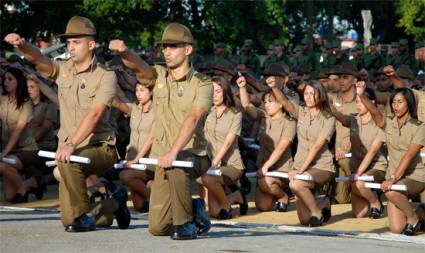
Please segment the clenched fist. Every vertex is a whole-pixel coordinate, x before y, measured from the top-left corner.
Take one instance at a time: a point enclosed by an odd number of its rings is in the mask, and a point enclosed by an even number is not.
[[[4,40],[6,42],[14,46],[18,46],[22,45],[23,41],[23,40],[20,36],[20,35],[15,33],[11,33],[7,35],[6,36]]]
[[[237,84],[239,88],[242,88],[246,86],[246,80],[244,76],[240,76],[236,81]]]
[[[109,44],[109,48],[111,51],[115,51],[119,53],[122,53],[127,51],[128,49],[125,44],[124,41],[116,39],[117,40],[111,40]]]

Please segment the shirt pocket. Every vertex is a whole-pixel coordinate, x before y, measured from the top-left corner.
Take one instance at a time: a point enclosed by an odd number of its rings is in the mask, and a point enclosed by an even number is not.
[[[96,95],[97,86],[92,85],[94,86],[88,85],[86,84],[84,88],[79,87],[78,89],[78,93],[79,105],[83,108],[88,108],[92,105],[94,98]]]
[[[63,84],[59,86],[58,92],[60,97],[63,98],[70,98],[70,96],[72,96],[71,92],[71,88],[72,84],[70,83],[63,83]]]

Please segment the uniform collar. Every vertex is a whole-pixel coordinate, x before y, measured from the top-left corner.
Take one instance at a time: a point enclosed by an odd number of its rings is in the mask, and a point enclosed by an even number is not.
[[[174,80],[172,77],[171,72],[169,68],[168,67],[166,71],[166,75],[167,79],[169,77],[174,81],[178,82],[182,81],[186,81],[190,82],[194,74],[195,70],[192,64],[190,64],[190,67],[188,73],[183,77],[177,80]]]
[[[73,73],[76,74],[77,74],[89,71],[92,72],[94,71],[99,63],[97,58],[95,54],[93,54],[93,56],[91,64],[84,70],[77,73],[77,71],[74,65],[73,66]]]
[[[411,118],[410,114],[409,116],[405,122],[399,127],[398,124],[397,118],[395,115],[392,120],[392,124],[395,128],[400,129],[404,127],[411,119]]]

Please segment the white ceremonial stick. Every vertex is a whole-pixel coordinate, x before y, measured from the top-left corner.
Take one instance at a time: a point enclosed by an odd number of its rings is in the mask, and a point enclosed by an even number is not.
[[[193,167],[193,162],[189,161],[177,161],[177,160],[172,163],[173,168],[174,167],[178,167],[191,168]],[[140,158],[139,161],[140,164],[153,165],[158,165],[158,161],[157,159],[145,158]]]
[[[51,167],[56,166],[56,161],[52,160],[54,161],[46,161],[45,163],[47,167]]]
[[[209,168],[206,173],[207,175],[222,176],[222,171],[218,169]]]
[[[357,176],[357,181],[362,181],[373,182],[374,180],[374,176],[359,176],[358,178]],[[345,182],[349,180],[349,177],[346,177],[342,176],[340,177],[336,177],[335,180],[337,182]]]
[[[345,156],[345,158],[351,158],[352,157],[352,153],[346,153]]]
[[[79,156],[71,155],[70,157],[70,161],[73,162],[85,164],[90,164],[91,162],[90,158],[83,157]],[[54,159],[55,159],[55,152],[45,151],[41,150],[38,152],[38,156]]]
[[[147,166],[144,164],[131,164],[130,167],[131,169],[140,170],[146,170]],[[120,163],[116,163],[115,165],[114,163],[114,168],[117,169],[123,169],[125,166],[125,164]]]
[[[7,163],[13,165],[17,164],[16,163],[16,160],[14,158],[8,157],[3,157],[2,160],[2,162]]]
[[[379,189],[381,189],[381,184],[377,183],[367,183],[366,181],[365,186],[366,188]],[[391,190],[403,191],[407,191],[407,189],[405,185],[392,185],[391,188]]]

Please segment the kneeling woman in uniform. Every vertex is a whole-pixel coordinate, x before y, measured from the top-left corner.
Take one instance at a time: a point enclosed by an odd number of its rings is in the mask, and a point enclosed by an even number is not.
[[[111,105],[126,114],[130,116],[130,127],[131,131],[130,136],[130,142],[127,148],[126,160],[128,161],[126,164],[126,169],[120,172],[119,176],[121,181],[130,189],[134,208],[137,212],[146,212],[149,210],[150,184],[154,177],[154,172],[148,168],[149,169],[143,171],[130,169],[130,165],[138,162],[139,159],[148,155],[152,144],[151,128],[154,120],[154,113],[152,103],[152,89],[139,83],[137,83],[135,92],[137,100],[137,103],[126,103],[125,101],[127,100],[121,90],[118,91],[119,99],[115,99]]]
[[[208,208],[210,216],[219,219],[228,219],[232,218],[230,208],[233,203],[240,203],[240,214],[245,216],[248,207],[246,201],[245,196],[239,191],[234,192],[227,195],[227,186],[238,185],[239,181],[244,169],[243,164],[239,150],[237,139],[241,132],[242,113],[234,107],[234,102],[230,86],[224,78],[216,76],[212,80],[214,88],[213,99],[213,106],[206,119],[204,127],[204,132],[207,143],[207,152],[211,162],[211,168],[222,171],[222,176],[204,174],[201,178],[201,182],[208,190]]]
[[[304,92],[304,96],[305,106],[298,106],[288,100],[276,86],[272,80],[267,79],[266,82],[271,87],[279,101],[283,106],[293,117],[297,119],[297,129],[298,143],[297,150],[294,161],[294,168],[289,174],[290,188],[296,197],[297,212],[301,225],[319,226],[328,221],[330,217],[330,199],[326,198],[318,205],[315,200],[312,190],[322,186],[332,180],[335,174],[335,168],[333,162],[333,156],[329,149],[328,144],[335,130],[335,119],[330,112],[328,97],[324,87],[317,81],[311,81],[307,83]],[[313,180],[303,180],[295,179],[296,175],[301,175],[310,176]]]
[[[25,77],[21,70],[14,68],[8,68],[1,83],[0,108],[0,120],[2,125],[1,134],[0,172],[3,176],[4,180],[4,196],[6,201],[13,203],[19,203],[26,202],[28,198],[27,190],[33,186],[29,185],[25,186],[21,177],[20,172],[30,172],[30,168],[37,163],[37,146],[30,129],[28,125],[31,120],[33,109],[28,94]],[[7,164],[1,160],[6,156],[14,159],[17,162],[14,164]]]
[[[420,155],[420,151],[425,145],[425,127],[424,123],[418,120],[415,99],[413,92],[407,88],[398,88],[393,91],[390,98],[391,110],[395,116],[385,118],[369,99],[362,93],[365,88],[365,83],[358,83],[357,89],[363,103],[370,112],[376,124],[385,131],[389,157],[389,163],[385,180],[382,184],[381,188],[385,193],[388,200],[388,211],[389,227],[392,233],[402,233],[406,235],[414,235],[418,232],[423,229],[424,220],[420,219],[409,202],[409,199],[420,195],[425,189],[425,166],[422,161]],[[407,191],[399,191],[391,190],[392,184],[402,185],[406,185]]]
[[[352,192],[351,204],[353,213],[356,218],[361,218],[367,215],[371,218],[376,219],[381,217],[383,212],[384,207],[376,192],[366,188],[364,182],[356,179],[361,176],[374,176],[374,183],[381,183],[385,178],[385,174],[387,167],[387,161],[383,153],[382,147],[385,140],[385,134],[374,122],[370,113],[361,101],[358,95],[356,101],[356,107],[358,114],[352,115],[345,115],[338,111],[331,105],[332,112],[337,120],[341,122],[343,126],[350,128],[350,137],[352,154],[351,163],[351,168],[356,169],[350,177]],[[374,91],[372,89],[366,88],[364,95],[375,104],[376,98]]]
[[[273,171],[288,172],[292,169],[293,161],[290,148],[296,132],[296,121],[288,115],[282,110],[282,106],[277,100],[272,90],[266,91],[263,96],[265,112],[249,104],[248,96],[246,89],[246,82],[244,77],[240,77],[237,81],[240,91],[241,102],[243,107],[252,118],[261,122],[260,135],[259,133],[260,148],[257,163],[259,169],[257,172],[257,185],[255,199],[257,209],[261,211],[269,211],[274,208],[276,211],[283,212],[287,211],[289,200],[288,193],[284,191],[284,188],[289,189],[289,180],[266,176],[267,171]],[[276,78],[272,76],[267,78],[268,80]]]

